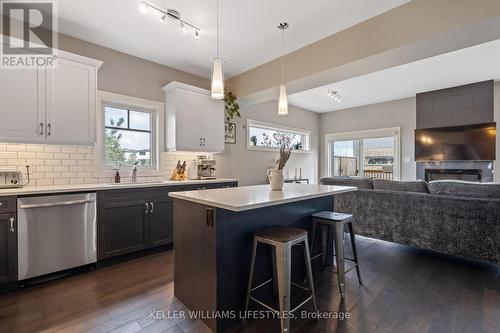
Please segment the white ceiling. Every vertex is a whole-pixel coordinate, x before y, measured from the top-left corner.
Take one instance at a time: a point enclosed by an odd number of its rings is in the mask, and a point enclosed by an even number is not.
[[[492,79],[496,80],[500,79],[500,40],[487,43],[415,62],[376,72],[290,95],[288,103],[316,112],[327,112],[388,101],[415,96],[416,93],[429,91]],[[327,96],[327,89],[337,90],[343,100],[339,104]]]
[[[216,7],[216,0],[155,0],[157,4],[180,11],[184,19],[201,28],[201,38],[197,41],[190,34],[182,35],[178,23],[170,20],[160,25],[156,15],[151,12],[144,14],[139,13],[139,0],[64,0],[58,2],[59,31],[66,34],[146,59],[205,77],[210,77],[211,62],[215,55]],[[286,53],[290,52],[405,3],[410,0],[271,0],[219,0],[221,8],[221,55],[225,62],[226,77],[232,76],[279,57],[281,53],[281,36],[276,26],[280,21],[286,21],[291,25],[286,34]]]

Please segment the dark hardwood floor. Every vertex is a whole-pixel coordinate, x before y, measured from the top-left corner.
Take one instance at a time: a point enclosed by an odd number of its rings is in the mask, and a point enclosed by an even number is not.
[[[500,271],[498,267],[483,265],[412,249],[407,247],[360,237],[358,240],[363,286],[358,285],[355,270],[348,272],[346,302],[340,302],[336,276],[329,272],[315,271],[318,302],[320,311],[348,312],[351,318],[342,320],[334,319],[310,320],[298,319],[292,320],[292,332],[500,332]],[[140,258],[131,261],[32,287],[16,292],[0,296],[0,332],[166,332],[170,333],[209,332],[208,328],[198,320],[151,318],[150,310],[183,310],[183,306],[173,296],[173,253],[169,251]],[[279,332],[279,322],[275,320],[254,320],[233,329],[232,333],[265,332]]]

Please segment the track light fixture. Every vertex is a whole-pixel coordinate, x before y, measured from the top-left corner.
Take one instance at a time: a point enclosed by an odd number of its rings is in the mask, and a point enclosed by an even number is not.
[[[140,0],[140,5],[139,9],[141,13],[145,14],[151,9],[159,14],[158,19],[160,23],[165,23],[167,20],[167,18],[180,22],[181,32],[186,33],[190,31],[194,32],[195,39],[200,39],[200,29],[196,26],[186,21],[181,18],[181,14],[177,10],[165,8],[158,4],[152,1],[146,0]]]
[[[339,103],[342,101],[340,94],[335,90],[330,90],[330,88],[327,92],[328,97],[335,101]]]

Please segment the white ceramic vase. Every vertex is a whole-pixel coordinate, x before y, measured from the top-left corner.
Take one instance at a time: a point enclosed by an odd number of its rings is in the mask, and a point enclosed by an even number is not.
[[[273,169],[268,169],[267,174],[269,181],[272,190],[276,190],[279,191],[283,189],[284,181],[283,170]]]

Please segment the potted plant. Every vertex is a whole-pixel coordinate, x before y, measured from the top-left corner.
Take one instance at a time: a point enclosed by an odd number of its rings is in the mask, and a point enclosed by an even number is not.
[[[286,144],[282,144],[280,148],[280,157],[278,160],[274,169],[268,169],[267,174],[272,190],[283,190],[284,181],[283,170],[286,164],[290,157],[293,146],[289,148]]]
[[[256,146],[257,144],[257,137],[258,136],[254,135],[250,137],[250,141],[253,146]]]

